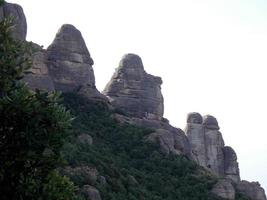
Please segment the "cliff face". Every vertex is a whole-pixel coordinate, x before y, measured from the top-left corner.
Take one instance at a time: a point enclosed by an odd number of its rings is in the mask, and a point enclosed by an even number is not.
[[[25,80],[32,89],[45,89],[49,91],[56,90],[64,92],[77,92],[90,99],[96,101],[101,101],[111,105],[116,110],[122,111],[127,115],[115,114],[113,116],[119,123],[127,123],[154,129],[154,133],[148,135],[145,139],[152,142],[156,142],[160,144],[161,151],[166,154],[180,154],[185,155],[223,180],[216,185],[213,192],[225,199],[234,199],[234,193],[238,192],[243,194],[254,200],[267,200],[264,191],[258,183],[252,183],[245,181],[240,181],[239,170],[236,153],[231,147],[225,146],[223,138],[216,118],[209,115],[203,117],[198,113],[190,113],[187,118],[187,123],[185,131],[174,127],[169,124],[167,119],[163,118],[164,109],[163,98],[161,91],[161,87],[162,81],[160,77],[154,76],[146,73],[141,59],[138,55],[132,54],[126,54],[121,60],[119,65],[107,86],[102,95],[96,88],[93,67],[93,61],[80,31],[71,25],[63,25],[59,30],[53,42],[47,49],[43,49],[38,45],[35,46],[37,51],[33,56],[33,66],[29,75],[25,76]],[[17,5],[5,3],[0,9],[0,20],[7,16],[12,15],[16,17],[16,27],[13,32],[15,38],[24,40],[26,36],[26,20],[21,7]]]
[[[230,179],[235,182],[240,181],[239,168],[238,169],[237,157],[233,149],[224,145],[224,141],[220,132],[217,120],[212,116],[206,116],[202,117],[199,113],[189,113],[187,121],[187,125],[185,131],[190,143],[192,150],[192,156],[195,161],[200,165],[204,167],[219,176],[222,176]]]
[[[103,94],[109,97],[111,103],[117,108],[125,112],[131,116],[134,117],[152,119],[161,119],[163,116],[164,107],[163,106],[163,97],[161,93],[161,86],[162,82],[161,78],[146,73],[141,59],[138,55],[131,54],[127,54],[121,59],[119,66],[104,90]]]
[[[3,6],[0,6],[0,21],[7,17],[13,17],[16,26],[14,28],[13,32],[13,36],[17,39],[21,40],[25,40],[26,39],[27,27],[26,18],[23,11],[22,7],[16,4],[6,3],[4,3]]]

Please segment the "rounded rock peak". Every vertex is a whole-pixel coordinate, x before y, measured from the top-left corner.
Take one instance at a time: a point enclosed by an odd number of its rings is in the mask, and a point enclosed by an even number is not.
[[[195,112],[192,112],[188,114],[187,117],[187,123],[197,124],[201,124],[203,123],[203,119],[201,115],[199,113]]]
[[[209,129],[218,130],[220,129],[218,123],[217,119],[214,117],[210,115],[207,115],[203,117],[203,124],[205,127],[205,128]]]
[[[225,146],[224,148],[223,146],[223,150],[225,157],[226,157],[231,160],[237,160],[237,156],[236,153],[233,148],[229,146]]]
[[[119,68],[132,68],[136,69],[137,68],[144,70],[143,63],[141,57],[135,54],[131,53],[127,54],[125,54],[122,58],[119,64]]]
[[[70,24],[63,24],[60,28],[57,33],[57,35],[61,34],[68,35],[72,35],[73,37],[77,37],[77,33],[81,38],[81,34],[80,32],[74,25]]]

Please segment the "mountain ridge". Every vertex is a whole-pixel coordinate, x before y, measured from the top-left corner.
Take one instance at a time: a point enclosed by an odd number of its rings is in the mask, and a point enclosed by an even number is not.
[[[148,137],[148,141],[159,142],[161,151],[166,154],[170,154],[185,155],[207,170],[211,171],[214,175],[224,178],[214,190],[219,196],[224,197],[227,192],[222,190],[232,191],[230,196],[226,195],[228,199],[234,199],[233,191],[237,191],[255,200],[266,200],[264,189],[257,183],[244,181],[240,181],[240,178],[237,157],[233,149],[224,145],[222,135],[219,131],[218,123],[216,118],[212,116],[207,116],[203,117],[198,113],[189,113],[187,120],[187,125],[185,131],[181,129],[173,127],[169,124],[167,119],[163,118],[164,106],[164,102],[160,86],[162,82],[161,78],[146,73],[140,57],[134,54],[126,54],[122,59],[116,71],[102,94],[96,89],[93,67],[93,61],[81,35],[80,31],[73,26],[68,24],[61,27],[54,41],[47,49],[42,49],[39,45],[35,45],[40,49],[33,55],[33,67],[30,74],[25,76],[25,80],[32,89],[45,89],[50,91],[57,90],[64,92],[76,92],[92,101],[105,103],[113,110],[118,110],[122,113],[113,115],[115,120],[122,124],[126,123],[155,129],[155,132]],[[22,8],[15,4],[5,3],[0,9],[0,19],[12,14],[16,19],[16,28],[14,37],[18,39],[25,40],[26,34],[26,19],[24,14],[17,15],[17,10],[23,13]]]

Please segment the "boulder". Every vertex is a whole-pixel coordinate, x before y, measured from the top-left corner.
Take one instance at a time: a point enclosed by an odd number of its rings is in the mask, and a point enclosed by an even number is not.
[[[235,190],[232,184],[231,185],[231,181],[226,179],[221,179],[223,180],[219,180],[213,187],[211,192],[216,196],[226,200],[234,200],[235,198]]]
[[[170,154],[171,153],[177,155],[188,155],[186,156],[190,157],[190,146],[188,141],[183,131],[179,129],[178,128],[176,132],[171,132],[167,130],[161,129],[157,129],[154,133],[150,134],[147,138],[147,142],[148,141],[156,143],[159,143],[161,151],[166,154]]]
[[[14,22],[15,24],[13,32],[12,30],[13,37],[20,40],[24,40],[26,39],[27,29],[27,25],[26,18],[24,14],[24,12],[21,6],[16,4],[8,3],[5,2],[1,7],[0,5],[0,21],[1,21],[5,18],[10,16],[14,17]]]
[[[224,175],[225,177],[230,179],[234,182],[238,183],[240,180],[239,166],[237,160],[237,156],[235,152],[231,147],[227,146],[226,145],[223,149],[224,159]]]
[[[78,137],[78,141],[80,144],[91,145],[93,144],[93,139],[89,134],[83,133],[84,134],[80,134]]]
[[[84,185],[82,189],[81,188],[81,193],[85,198],[87,200],[101,200],[101,197],[98,190],[95,188],[89,185]]]
[[[87,184],[94,185],[95,185],[98,178],[99,173],[98,172],[96,168],[92,168],[87,166],[79,166],[77,167],[73,167],[75,168],[70,167],[66,167],[63,171],[64,174],[69,177],[73,180],[85,185]]]
[[[266,200],[266,197],[264,189],[262,188],[258,182],[250,182],[243,180],[236,184],[236,192],[240,193],[249,198],[253,200]]]
[[[162,82],[161,78],[146,73],[141,59],[138,55],[132,54],[126,54],[120,62],[119,66],[116,70],[110,81],[105,88],[103,92],[106,96],[108,96],[112,105],[116,108],[126,113],[132,117],[161,120],[162,118],[164,109],[163,104],[163,97],[161,91],[161,86]]]

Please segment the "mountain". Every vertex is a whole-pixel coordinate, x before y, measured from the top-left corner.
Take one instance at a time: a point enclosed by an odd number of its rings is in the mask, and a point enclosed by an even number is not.
[[[95,85],[95,79],[93,67],[94,62],[91,56],[80,31],[70,24],[65,24],[59,30],[50,46],[46,50],[37,44],[33,45],[37,51],[33,54],[33,65],[29,74],[25,75],[24,79],[32,89],[56,90],[62,92],[65,100],[65,104],[75,117],[73,124],[73,134],[66,143],[62,151],[62,155],[68,162],[68,167],[60,169],[61,173],[69,177],[79,188],[79,192],[84,198],[96,200],[103,199],[225,199],[231,200],[238,199],[266,200],[264,189],[256,182],[248,182],[240,178],[237,156],[233,148],[225,145],[217,119],[210,115],[203,116],[198,113],[189,113],[185,130],[173,127],[164,116],[164,100],[161,90],[162,78],[146,73],[140,56],[131,53],[123,56],[114,74],[102,93],[98,91]],[[22,8],[17,4],[4,3],[0,8],[0,20],[12,14],[15,18],[14,38],[25,41],[27,29],[26,19]]]

